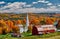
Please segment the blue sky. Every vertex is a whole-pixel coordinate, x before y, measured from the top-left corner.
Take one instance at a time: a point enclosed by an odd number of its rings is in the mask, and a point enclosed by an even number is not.
[[[26,13],[30,12],[35,13],[48,12],[60,12],[60,0],[0,0],[0,12],[3,13],[7,12],[8,13],[12,13],[10,12],[17,13]]]

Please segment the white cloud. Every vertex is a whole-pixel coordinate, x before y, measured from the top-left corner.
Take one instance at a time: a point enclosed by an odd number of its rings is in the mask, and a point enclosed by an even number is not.
[[[41,0],[37,1],[32,3],[32,4],[43,3],[49,3],[49,1]]]
[[[2,9],[10,8],[13,9],[23,8],[21,7],[26,5],[26,3],[24,2],[15,2],[13,3],[8,3],[8,5],[1,8]]]
[[[1,2],[0,3],[0,4],[4,4],[6,2],[3,1]]]
[[[54,5],[52,3],[48,3],[47,5]]]
[[[33,7],[29,8],[24,8],[18,9],[20,8],[16,9],[2,10],[2,11],[0,9],[0,12],[6,12],[10,13],[11,12],[17,13],[15,12],[26,13],[30,12],[35,13],[46,12],[54,12],[59,11],[60,13],[60,9],[59,9],[54,6],[52,6],[48,8],[37,8]]]
[[[37,1],[38,2],[45,3],[49,3],[49,1],[41,0]]]
[[[9,2],[8,5],[13,4]]]
[[[60,9],[59,9],[55,6],[51,6],[47,8],[39,8],[31,7],[33,5],[28,4],[27,6],[26,2],[16,2],[12,3],[7,3],[9,4],[5,6],[1,8],[0,7],[0,12],[4,13],[2,12],[8,12],[8,13],[12,12],[16,13],[17,12],[26,13],[31,12],[35,13],[44,12],[51,12],[60,11]],[[28,7],[30,8],[23,8],[24,5],[24,7]],[[53,5],[49,3],[48,3],[48,5]],[[10,9],[5,9],[8,8]],[[34,2],[33,4],[35,4]]]
[[[31,7],[33,5],[24,5],[24,7]]]
[[[45,1],[45,3],[49,3],[49,1]]]
[[[59,4],[58,6],[60,6]]]
[[[33,4],[37,4],[39,2],[33,2]]]
[[[57,6],[50,6],[51,9],[53,9],[57,8]]]
[[[9,4],[1,8],[0,9],[4,9],[8,8],[13,9],[19,9],[25,7],[31,7],[33,5],[28,4],[27,6],[26,2],[16,2],[12,3],[7,3]]]
[[[45,2],[45,0],[40,0],[37,2]]]

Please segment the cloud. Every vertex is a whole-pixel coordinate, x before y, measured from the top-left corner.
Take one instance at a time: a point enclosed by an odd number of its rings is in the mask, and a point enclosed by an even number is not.
[[[16,2],[12,3],[9,3],[3,7],[0,8],[0,12],[2,13],[6,12],[9,13],[13,12],[14,13],[26,13],[30,12],[35,13],[48,12],[60,12],[60,8],[58,8],[55,6],[50,6],[46,8],[38,8],[32,7],[31,8],[32,4],[26,4],[26,2]],[[47,4],[48,5],[52,5],[52,3],[49,3],[45,1]],[[37,2],[33,2],[33,4],[39,3]],[[27,7],[28,7],[28,8],[27,9]]]
[[[45,1],[44,3],[49,3],[49,1]]]
[[[25,3],[27,2],[15,2],[13,3],[9,3],[3,7],[0,8],[0,12],[16,12],[20,10],[24,7],[26,8],[27,7],[31,7],[33,5],[27,4]]]
[[[33,2],[33,4],[37,4],[39,2]]]
[[[41,2],[44,3],[46,1],[44,0],[40,0],[37,2]]]
[[[42,0],[38,0],[38,1],[32,3],[32,4],[43,3],[49,3],[49,1]]]
[[[4,13],[2,12],[8,12],[8,13],[12,12],[17,13],[30,13],[28,12],[36,13],[47,12],[60,12],[60,8],[59,10],[58,8],[54,6],[51,6],[47,8],[37,8],[33,7],[27,8],[21,8],[15,9],[13,8],[12,10],[12,8],[8,10],[7,9],[5,10],[0,10],[0,12]]]
[[[48,8],[52,9],[56,9],[58,7],[56,6],[51,6]]]
[[[33,5],[24,5],[24,7],[31,7]]]
[[[3,9],[1,10],[6,9],[20,9],[24,7],[24,8],[33,6],[29,4],[26,4],[26,2],[15,2],[13,3],[9,3],[5,6],[1,8],[0,9]]]
[[[8,5],[13,4],[10,2],[8,3],[6,4]]]
[[[37,2],[32,2],[35,3],[40,3],[38,2],[42,3],[49,3],[49,1],[42,0],[38,0]]]
[[[37,2],[45,3],[49,3],[49,1],[40,1],[40,0]]]
[[[4,4],[6,2],[3,1],[1,2],[0,3],[0,4]]]
[[[11,9],[16,9],[21,8],[27,4],[24,2],[15,2],[13,3],[7,3],[9,4],[1,8],[2,9],[10,8]]]
[[[59,4],[58,6],[60,6]]]
[[[49,6],[54,4],[51,3],[46,4],[49,5]]]

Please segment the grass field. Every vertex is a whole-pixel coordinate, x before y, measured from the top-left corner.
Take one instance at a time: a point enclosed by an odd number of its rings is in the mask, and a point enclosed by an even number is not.
[[[32,36],[31,33],[23,33],[23,37],[18,37],[20,38],[15,37],[11,37],[11,34],[1,35],[0,34],[0,39],[60,39],[60,32],[57,32],[48,34],[42,35],[40,35]]]

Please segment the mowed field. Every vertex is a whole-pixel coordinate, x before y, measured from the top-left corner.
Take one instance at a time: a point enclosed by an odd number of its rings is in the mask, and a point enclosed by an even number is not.
[[[0,39],[60,39],[60,34],[59,36],[55,36],[51,37],[47,38],[49,37],[45,38],[40,38],[36,36],[26,37],[17,38],[15,37],[9,37],[3,38],[3,37]]]
[[[1,35],[0,34],[0,39],[60,39],[60,32],[54,32],[56,33],[51,33],[43,35],[33,35],[30,33],[24,33],[23,32],[22,37],[11,37],[11,34]]]
[[[43,38],[46,39],[60,39],[60,34],[59,36],[55,36],[48,38]],[[40,38],[39,37],[39,39],[40,39]]]

